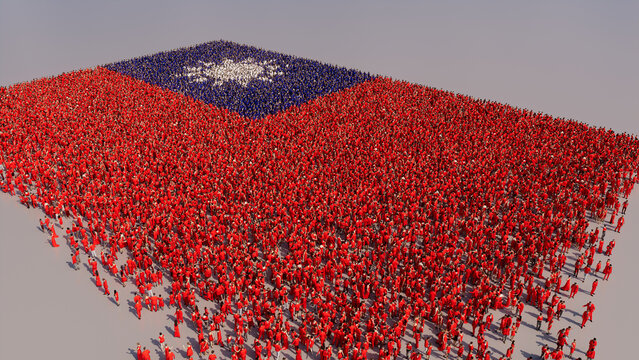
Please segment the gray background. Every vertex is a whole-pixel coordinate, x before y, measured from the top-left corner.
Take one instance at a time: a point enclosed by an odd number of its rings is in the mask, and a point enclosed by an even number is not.
[[[623,132],[639,133],[637,102],[639,95],[639,2],[568,1],[558,4],[546,1],[529,2],[497,1],[425,4],[415,1],[398,1],[391,4],[374,1],[337,2],[277,1],[266,3],[255,1],[229,1],[213,5],[203,1],[155,1],[153,5],[139,1],[90,2],[86,1],[0,1],[0,87],[155,52],[218,39],[224,39],[358,69],[540,111]],[[132,288],[121,289],[110,277],[111,287],[122,291],[122,305],[119,309],[93,286],[87,269],[75,272],[68,267],[69,254],[65,246],[52,250],[45,235],[36,228],[41,212],[19,206],[16,199],[0,193],[0,359],[24,358],[31,359],[134,359],[130,352],[138,341],[149,347],[159,331],[167,332],[167,313],[143,313],[142,321],[137,320],[127,304]],[[612,281],[601,282],[596,297],[595,322],[580,330],[573,325],[572,337],[578,338],[578,347],[584,351],[590,338],[598,336],[598,359],[633,359],[634,329],[639,319],[636,303],[638,243],[634,240],[639,231],[637,204],[639,197],[635,191],[622,235],[617,235]],[[552,341],[522,324],[517,340],[516,360],[529,353],[538,354],[540,345]],[[582,292],[568,305],[579,313],[590,297]],[[172,346],[183,344],[196,333],[182,326],[182,342],[166,337]],[[554,331],[580,317],[570,312],[565,324],[555,323]],[[534,313],[523,320],[530,324]]]

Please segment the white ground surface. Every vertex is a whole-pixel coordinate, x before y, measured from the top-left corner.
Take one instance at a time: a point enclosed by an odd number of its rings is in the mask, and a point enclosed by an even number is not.
[[[0,359],[134,359],[136,342],[151,349],[153,359],[164,358],[155,341],[160,331],[164,333],[170,346],[178,347],[178,359],[187,357],[181,349],[189,340],[196,350],[196,331],[184,325],[180,327],[182,339],[172,337],[172,308],[155,314],[143,309],[142,320],[138,320],[132,307],[132,285],[124,288],[111,277],[107,277],[111,288],[121,293],[121,306],[117,307],[111,297],[104,296],[95,286],[88,266],[76,272],[69,266],[70,254],[63,238],[59,239],[60,248],[50,247],[49,236],[40,231],[38,219],[44,215],[41,211],[22,207],[15,198],[0,192]],[[580,285],[580,291],[576,298],[567,301],[568,307],[561,320],[554,323],[552,337],[534,330],[536,310],[527,305],[521,327],[515,339],[516,345],[514,359],[524,359],[530,355],[538,356],[542,343],[554,347],[556,331],[571,324],[570,340],[577,338],[577,356],[585,357],[588,340],[594,337],[598,338],[597,359],[636,359],[634,330],[639,321],[639,311],[636,305],[639,244],[635,239],[639,233],[638,210],[639,196],[637,191],[631,197],[625,225],[620,235],[609,230],[605,240],[618,239],[612,256],[613,272],[609,281],[601,281],[594,298],[588,294],[593,278]],[[498,359],[510,343],[503,344],[497,340],[495,324],[486,337],[492,347],[493,358]],[[580,329],[579,325],[584,304],[591,300],[596,306],[593,322]],[[574,253],[568,260],[564,270],[569,271],[574,267]],[[215,352],[221,358],[229,357],[229,353],[216,348]],[[464,339],[467,348],[468,341],[477,341],[467,332]],[[432,358],[443,358],[442,354],[434,350]],[[294,352],[282,353],[287,358],[294,358]],[[605,256],[597,254],[594,260],[602,259],[605,264]],[[502,316],[495,313],[495,320]],[[251,338],[246,344],[254,343]]]

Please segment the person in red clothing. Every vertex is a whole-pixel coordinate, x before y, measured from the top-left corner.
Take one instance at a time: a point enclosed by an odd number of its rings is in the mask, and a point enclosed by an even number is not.
[[[89,257],[87,261],[89,262],[92,268],[92,273],[94,276],[98,273],[97,266],[97,261],[94,261],[96,260]]]
[[[595,279],[592,284],[591,291],[590,290],[590,295],[593,296],[596,290],[598,283],[598,279]]]
[[[184,322],[183,315],[183,314],[182,310],[178,307],[176,310],[175,314],[176,320],[180,323]]]
[[[594,338],[589,341],[589,345],[588,350],[586,353],[587,358],[592,360],[593,359],[595,358],[595,350],[597,343],[596,338]]]
[[[563,348],[567,343],[567,332],[570,331],[566,328],[559,330],[558,334],[557,345],[557,350],[563,350]]]
[[[225,347],[225,342],[224,344],[223,337],[221,332],[221,328],[218,328],[217,333],[217,345],[223,347]]]
[[[207,352],[209,348],[209,346],[206,340],[203,339],[199,341],[199,346],[200,346],[199,350],[200,352],[200,356],[205,355],[206,355]]]
[[[570,290],[571,282],[570,278],[568,278],[564,286],[561,287],[561,290],[564,291],[568,291]]]
[[[550,352],[547,346],[546,345],[542,345],[541,351],[541,355],[540,358],[545,360],[549,359],[550,355]]]
[[[437,340],[438,346],[438,350],[443,351],[444,351],[448,342],[448,332],[445,330],[441,331],[440,331],[438,335],[438,342]]]
[[[574,298],[574,296],[578,293],[579,289],[579,287],[577,283],[576,282],[571,285],[571,289],[570,293],[569,298]]]
[[[57,244],[56,240],[58,237],[59,236],[55,233],[55,229],[53,229],[52,232],[51,239],[51,243],[52,247],[56,248],[60,246],[61,245]]]
[[[506,353],[506,357],[507,359],[511,359],[512,356],[514,351],[515,341],[512,341],[510,346],[507,350]]]
[[[550,317],[552,318],[548,319],[547,332],[545,333],[549,334],[551,333],[552,325],[553,327],[554,318]]]
[[[591,302],[589,302],[583,306],[587,308],[587,309],[589,321],[593,322],[592,321],[592,317],[595,309],[595,305]]]
[[[135,308],[138,319],[142,320],[141,319],[141,315],[142,305],[141,301],[136,301],[135,304]]]
[[[169,348],[167,344],[166,348],[168,349],[168,352],[166,352],[166,359],[169,360],[175,360],[175,354]]]
[[[555,312],[553,306],[555,305],[551,303],[552,304],[549,304],[547,311],[547,315],[546,319],[547,321],[551,321],[554,317]]]
[[[612,251],[614,248],[616,243],[614,238],[607,246],[605,251],[605,255],[607,256],[611,256]]]
[[[79,270],[79,260],[78,253],[77,251],[71,253],[72,263],[72,265],[75,271]]]
[[[618,232],[620,232],[620,230],[624,223],[625,222],[624,217],[625,216],[621,216],[618,220],[617,222],[617,226],[615,227],[615,231]]]
[[[150,350],[145,347],[144,348],[142,352],[142,359],[145,360],[151,360],[150,354]]]
[[[566,307],[565,302],[566,301],[562,300],[557,304],[557,309],[556,313],[557,315],[557,319],[561,319],[562,314]]]
[[[159,343],[159,347],[162,348],[163,344],[164,346],[165,338],[162,332],[160,332],[159,335],[158,339]]]
[[[540,330],[542,323],[543,319],[543,315],[540,311],[540,313],[537,318],[536,326],[536,330]]]
[[[582,319],[581,328],[583,328],[588,320],[589,316],[589,314],[588,310],[585,310],[582,315]]]
[[[103,281],[104,295],[110,295],[110,292],[108,286],[107,281],[105,278]]]
[[[603,279],[607,281],[612,271],[612,265],[609,260],[608,260],[604,268],[603,272],[604,276]]]
[[[120,306],[119,298],[119,294],[116,289],[115,291],[114,289],[114,299],[115,301],[117,306]]]
[[[509,320],[504,323],[506,324],[502,323],[502,327],[503,326],[501,330],[502,332],[502,342],[505,343],[506,339],[511,335],[511,331],[512,319],[508,316],[509,317],[505,318]]]
[[[127,277],[127,276],[124,270],[124,267],[122,267],[120,271],[120,275],[119,278],[123,287],[126,287]]]
[[[174,337],[180,338],[179,324],[178,323],[176,319],[174,322]]]

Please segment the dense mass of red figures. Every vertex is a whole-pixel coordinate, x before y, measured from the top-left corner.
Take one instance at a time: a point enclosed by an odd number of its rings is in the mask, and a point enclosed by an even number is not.
[[[409,345],[414,359],[430,352],[430,345],[444,352],[466,322],[477,328],[477,348],[459,352],[482,359],[489,357],[483,331],[488,309],[527,304],[545,312],[550,290],[564,285],[559,274],[568,248],[582,249],[598,240],[598,234],[587,230],[587,216],[602,218],[612,211],[618,231],[623,223],[618,196],[627,196],[634,185],[639,143],[636,138],[511,107],[412,84],[379,78],[258,120],[252,120],[99,68],[0,89],[0,162],[6,169],[0,183],[3,191],[20,195],[24,203],[42,208],[49,217],[71,216],[81,249],[89,254],[96,244],[108,248],[104,262],[112,264],[117,255],[130,254],[125,267],[111,266],[112,272],[141,286],[141,293],[160,267],[173,282],[167,304],[193,310],[194,293],[210,301],[211,313],[194,312],[200,338],[210,333],[198,319],[210,316],[214,343],[225,343],[218,329],[228,317],[235,322],[235,358],[246,357],[246,348],[259,351],[258,359],[275,349],[291,349],[298,358],[315,344],[322,359],[334,357],[360,359],[373,352],[383,359],[394,357],[400,349],[399,338],[408,334],[414,339]],[[431,324],[439,329],[439,339],[427,340],[423,329]],[[499,325],[507,336],[515,319],[501,319]],[[243,343],[247,332],[257,329],[259,342]],[[592,255],[586,250],[575,270],[581,269]],[[548,279],[545,286],[534,285],[537,277]],[[174,325],[179,334],[180,309]]]

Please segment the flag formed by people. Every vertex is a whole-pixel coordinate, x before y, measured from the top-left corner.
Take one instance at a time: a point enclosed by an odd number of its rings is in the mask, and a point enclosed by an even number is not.
[[[167,305],[191,308],[201,350],[225,345],[220,328],[229,313],[235,320],[233,352],[246,357],[244,341],[250,328],[260,331],[254,349],[290,349],[299,359],[319,338],[321,359],[376,353],[388,359],[404,348],[414,359],[433,350],[424,330],[428,321],[437,327],[436,351],[449,353],[463,326],[479,327],[478,347],[467,350],[482,359],[490,353],[484,335],[485,313],[511,307],[522,314],[524,303],[545,311],[551,285],[570,302],[562,277],[566,251],[574,251],[578,270],[592,263],[600,231],[589,229],[589,220],[610,222],[610,230],[621,231],[626,204],[619,215],[619,197],[628,197],[636,181],[638,138],[506,105],[225,41],[217,41],[87,69],[0,89],[0,190],[19,196],[24,204],[40,208],[49,216],[40,227],[50,229],[52,246],[71,246],[74,265],[87,253],[97,285],[110,297],[109,285],[136,283],[135,314],[142,320],[145,300],[151,312],[165,305],[153,290],[162,281],[164,268],[172,284]],[[501,338],[514,337],[521,319],[509,315],[502,320]],[[63,244],[49,218],[72,223]],[[181,309],[174,319],[174,338],[180,337]],[[217,314],[195,307],[196,297],[207,303]],[[105,271],[100,282],[96,257],[101,252]],[[205,322],[213,323],[209,343],[204,336]],[[413,339],[403,338],[409,325]],[[613,267],[606,264],[607,277]]]
[[[226,41],[217,41],[209,43],[152,55],[107,65],[106,68],[158,86],[178,92],[221,108],[232,110],[243,116],[255,119],[282,111],[292,106],[299,105],[321,96],[347,88],[372,78],[369,74],[259,49]]]

